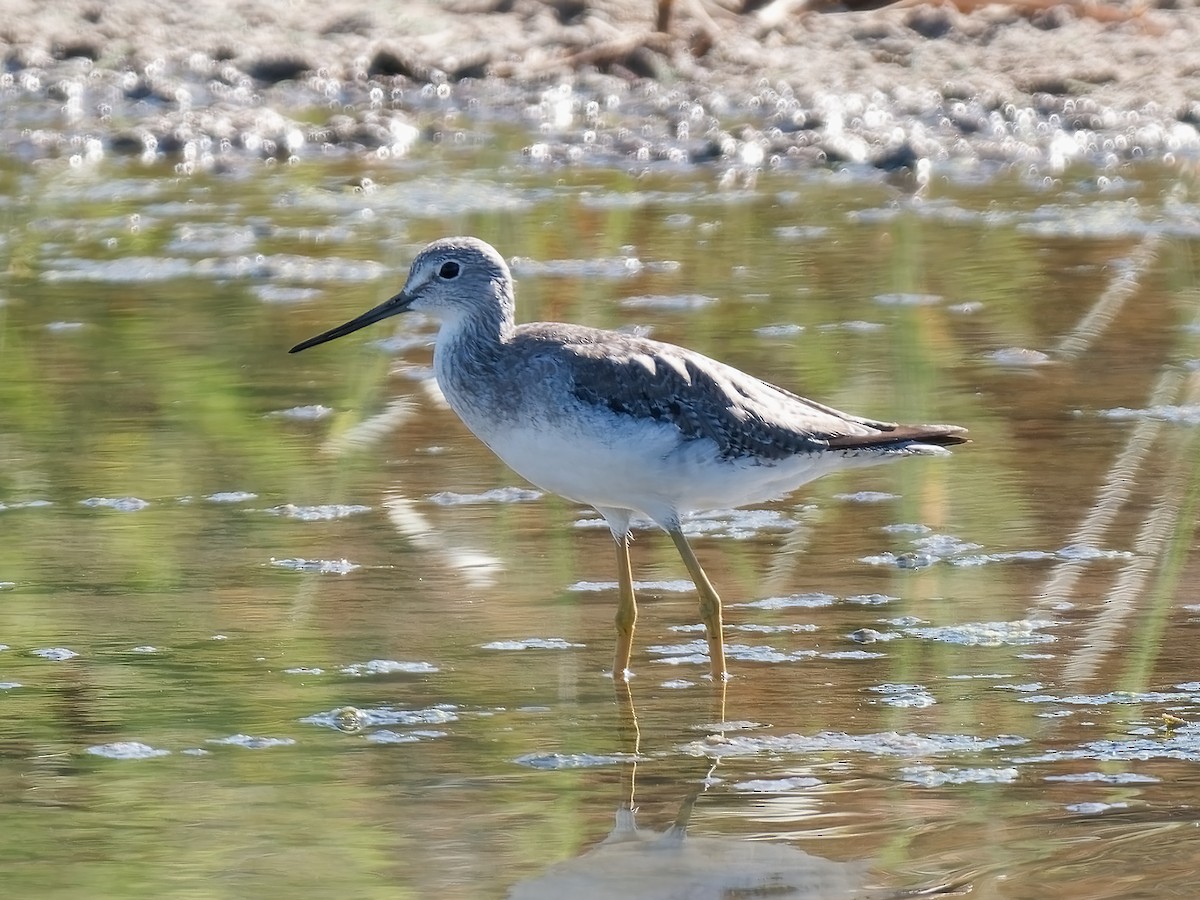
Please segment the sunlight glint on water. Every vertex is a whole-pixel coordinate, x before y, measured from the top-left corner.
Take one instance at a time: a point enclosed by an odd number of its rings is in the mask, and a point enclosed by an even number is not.
[[[12,194],[0,285],[0,772],[5,784],[0,861],[13,894],[163,895],[220,881],[235,894],[461,896],[643,896],[696,884],[732,890],[791,883],[798,896],[887,896],[898,890],[969,884],[983,896],[1128,896],[1153,858],[1158,892],[1185,897],[1197,838],[1182,826],[1200,755],[1192,634],[1200,616],[1191,594],[1200,394],[1194,200],[1162,204],[1167,175],[1144,171],[1115,198],[1082,181],[1052,195],[1013,182],[912,200],[887,186],[843,178],[764,175],[752,191],[721,193],[706,174],[473,169],[465,156],[440,208],[428,175],[376,169],[370,194],[338,189],[357,172],[302,166],[248,179],[167,179],[137,168],[95,171],[102,193],[19,168],[4,175]],[[642,602],[631,695],[615,693],[610,678],[615,590],[610,537],[593,512],[529,489],[459,425],[430,382],[430,323],[412,318],[296,358],[286,348],[386,297],[426,240],[464,231],[487,239],[515,262],[520,316],[630,329],[687,345],[832,405],[879,417],[967,424],[974,442],[947,458],[837,475],[761,508],[696,515],[686,528],[726,603],[732,681],[718,722],[694,596],[669,540],[642,529],[632,551]],[[662,841],[675,841],[677,867],[646,862]]]

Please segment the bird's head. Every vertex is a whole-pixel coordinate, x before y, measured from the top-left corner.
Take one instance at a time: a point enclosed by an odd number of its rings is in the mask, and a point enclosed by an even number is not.
[[[513,314],[512,280],[508,266],[498,252],[484,241],[471,237],[443,238],[426,246],[413,260],[404,287],[391,298],[353,319],[294,346],[289,352],[294,353],[348,334],[389,317],[410,311],[420,311],[432,315],[444,324],[471,322],[502,328],[511,322]]]

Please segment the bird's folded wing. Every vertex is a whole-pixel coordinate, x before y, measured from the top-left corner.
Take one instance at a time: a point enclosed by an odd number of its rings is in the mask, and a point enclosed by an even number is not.
[[[801,397],[694,352],[663,343],[631,337],[613,341],[611,333],[599,332],[603,340],[573,343],[562,348],[571,362],[573,396],[581,402],[602,407],[614,413],[674,424],[685,439],[711,439],[725,458],[754,457],[766,460],[785,458],[799,453],[877,446],[927,440],[936,443],[962,430],[952,426],[901,426],[850,415]]]

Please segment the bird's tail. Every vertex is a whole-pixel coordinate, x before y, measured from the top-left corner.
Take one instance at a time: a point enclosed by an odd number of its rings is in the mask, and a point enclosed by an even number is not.
[[[963,427],[943,424],[907,425],[877,424],[878,430],[867,434],[845,435],[836,435],[826,438],[830,450],[851,450],[898,451],[906,453],[938,455],[946,453],[945,447],[970,442]]]

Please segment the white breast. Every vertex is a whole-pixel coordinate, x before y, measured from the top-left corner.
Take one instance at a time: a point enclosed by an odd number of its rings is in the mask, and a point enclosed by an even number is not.
[[[749,460],[722,460],[714,443],[706,440],[682,441],[675,426],[648,420],[640,421],[627,416],[601,414],[575,428],[549,423],[537,428],[495,427],[495,423],[463,421],[508,465],[527,480],[543,489],[585,504],[637,510],[665,527],[680,514],[714,508],[735,507],[779,497],[823,473],[820,456],[807,454],[772,463]]]

